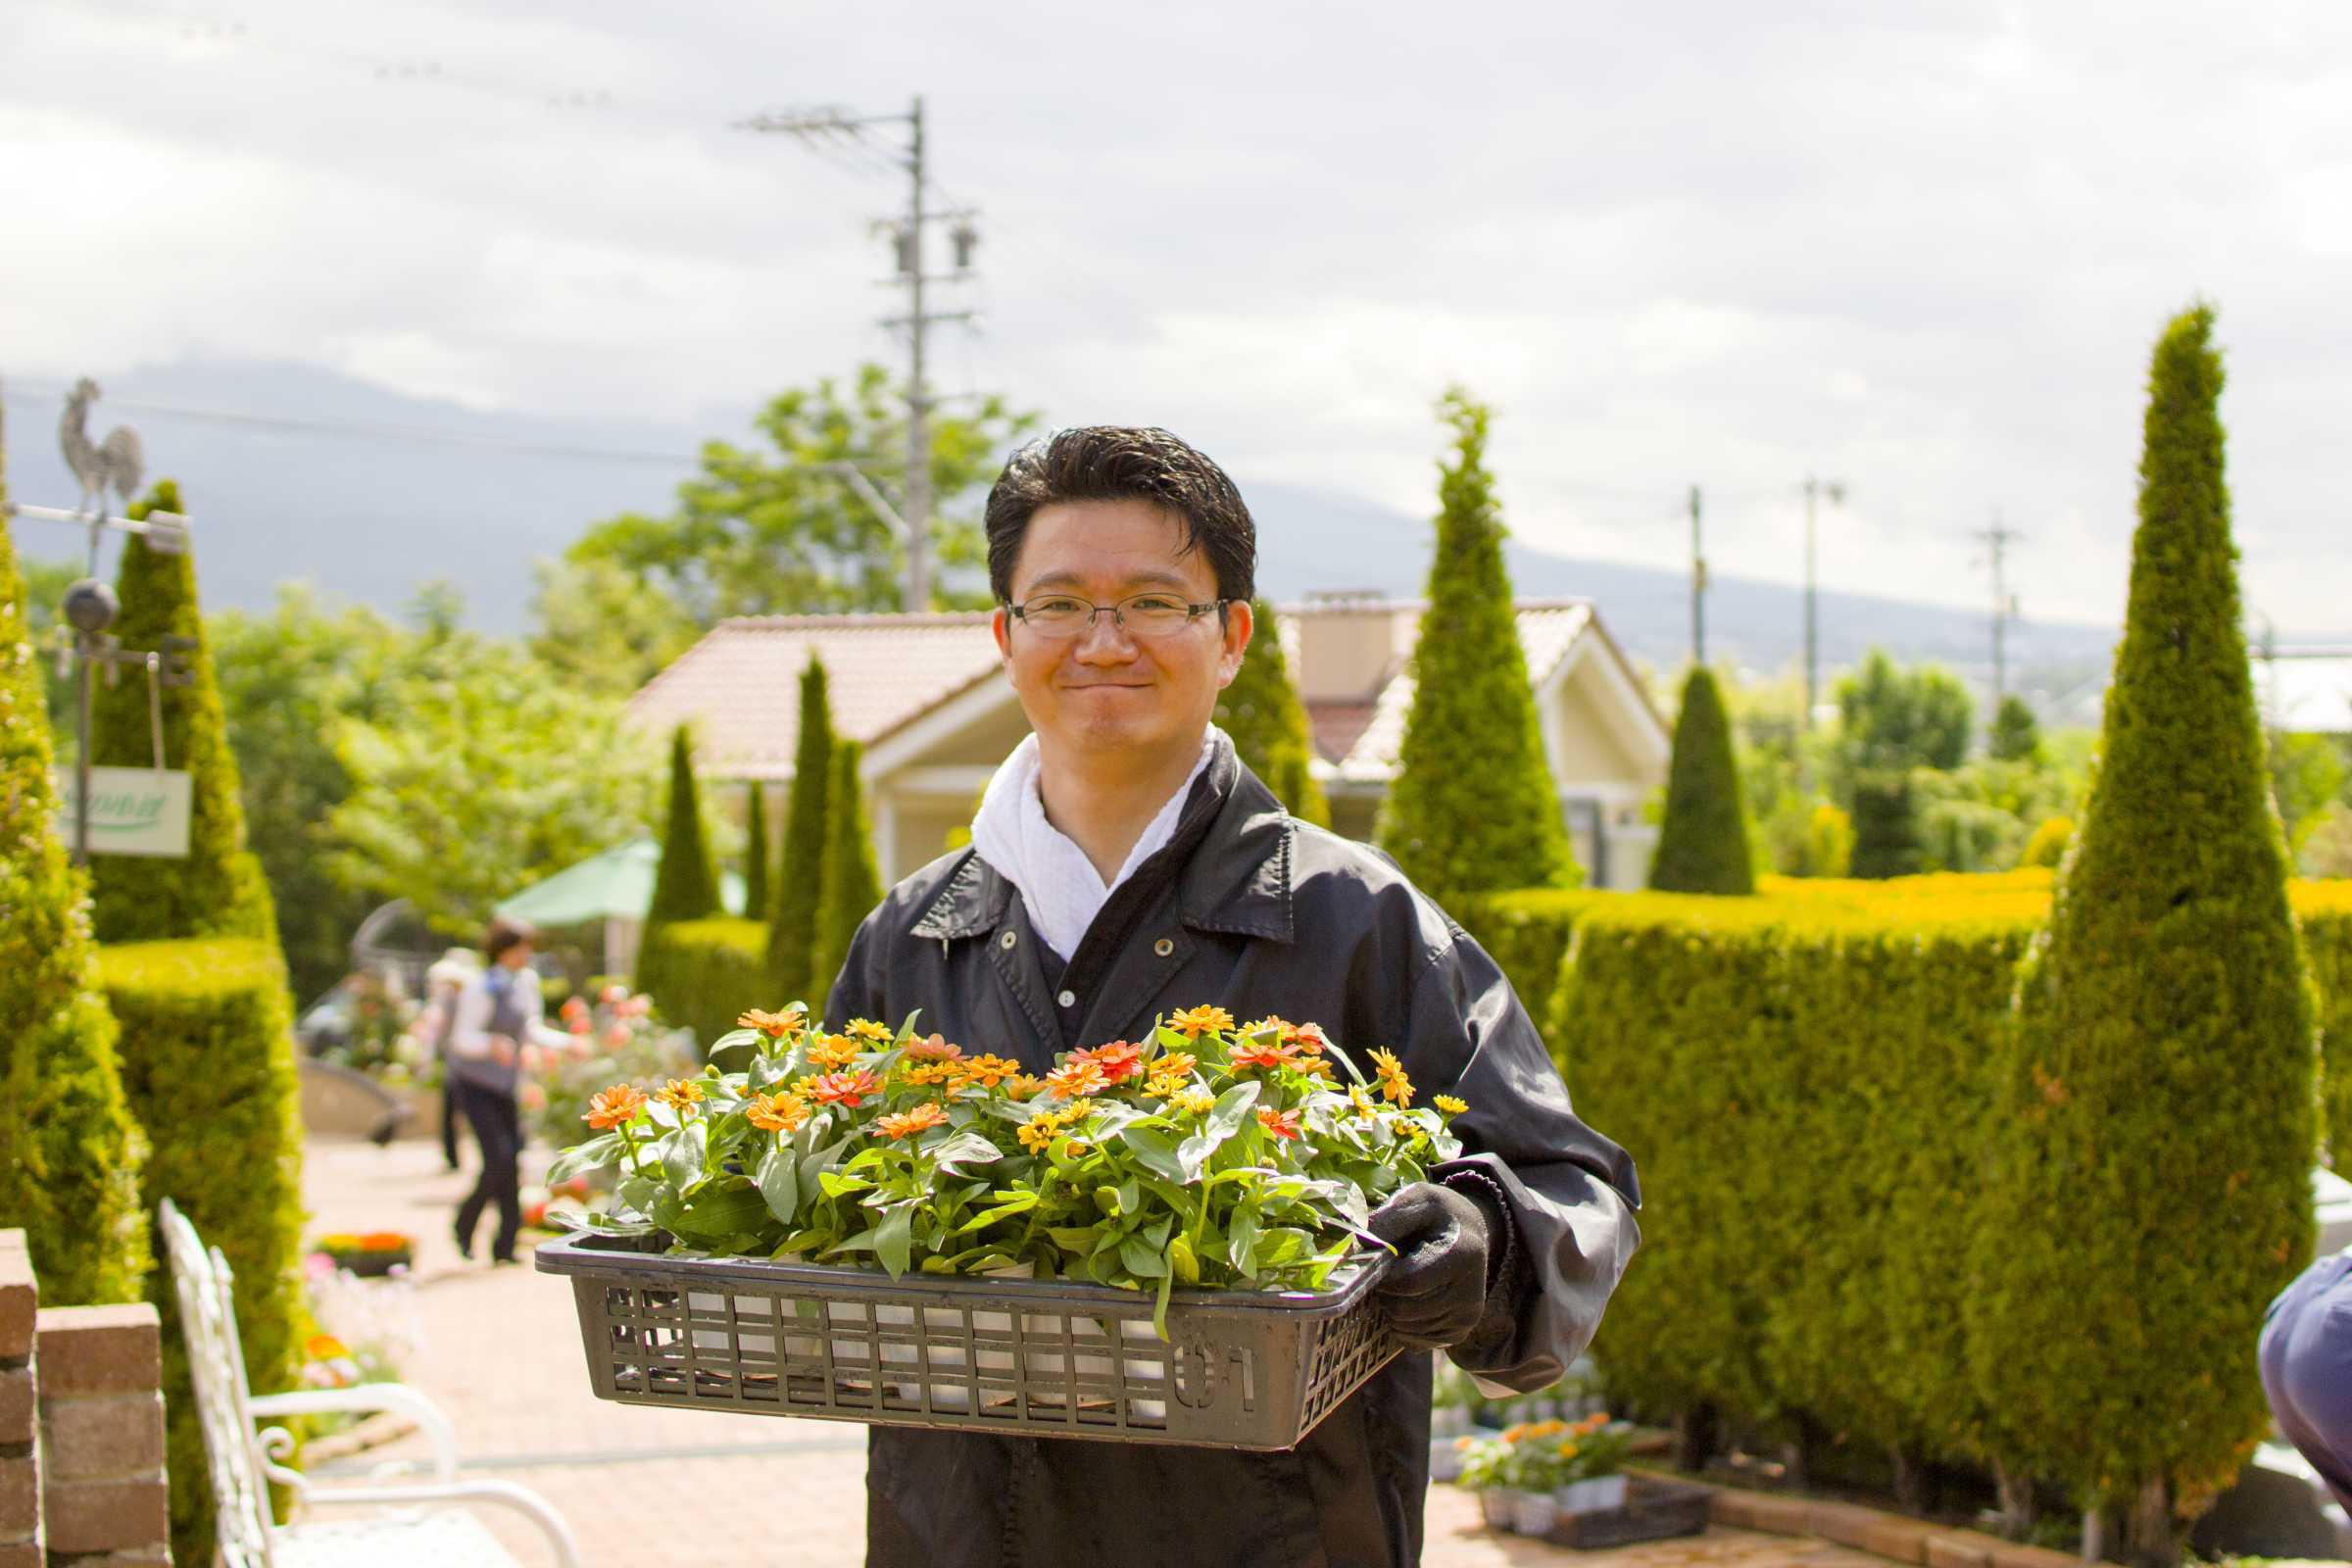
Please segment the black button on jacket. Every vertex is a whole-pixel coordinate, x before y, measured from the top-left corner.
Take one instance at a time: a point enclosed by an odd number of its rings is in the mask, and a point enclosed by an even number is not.
[[[1190,793],[1174,838],[1113,894],[1065,966],[1035,937],[1017,890],[968,849],[946,856],[901,882],[860,927],[825,1009],[834,1028],[856,1015],[897,1023],[919,1008],[922,1030],[1045,1070],[1057,1051],[1146,1035],[1158,1014],[1200,1004],[1318,1023],[1351,1054],[1381,1045],[1396,1051],[1419,1094],[1453,1093],[1471,1106],[1452,1123],[1490,1204],[1499,1196],[1514,1234],[1485,1320],[1453,1359],[1490,1380],[1528,1390],[1552,1381],[1583,1349],[1638,1243],[1638,1184],[1629,1154],[1580,1121],[1530,1017],[1492,958],[1375,849],[1294,820],[1220,736],[1216,755]],[[872,1568],[1396,1568],[1420,1560],[1430,1417],[1431,1358],[1396,1357],[1289,1453],[874,1428],[869,1432],[868,1562]]]

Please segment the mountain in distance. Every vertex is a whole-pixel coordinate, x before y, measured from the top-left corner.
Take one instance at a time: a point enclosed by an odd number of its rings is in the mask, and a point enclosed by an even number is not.
[[[177,477],[193,517],[206,604],[266,611],[282,581],[308,581],[328,596],[398,613],[434,578],[457,585],[476,625],[500,633],[524,627],[535,558],[560,556],[590,524],[624,511],[663,512],[706,437],[747,435],[748,409],[696,428],[645,420],[558,418],[467,409],[452,402],[411,397],[331,370],[291,364],[195,361],[110,376],[88,421],[94,439],[121,422],[135,423],[145,443],[150,476]],[[1244,479],[1259,527],[1259,590],[1280,601],[1321,591],[1367,591],[1411,598],[1424,591],[1432,530],[1428,519],[1334,491]],[[1669,674],[1689,656],[1689,578],[1683,571],[1563,556],[1512,541],[1507,556],[1517,594],[1592,599],[1628,655]],[[1883,646],[1900,662],[1937,661],[1989,687],[1989,630],[1983,612],[1827,590],[1820,595],[1821,664],[1826,676]],[[1727,576],[1715,578],[1706,601],[1711,655],[1749,670],[1777,674],[1802,657],[1802,593],[1794,585]],[[24,503],[70,506],[76,490],[56,447],[64,384],[30,379],[3,383],[11,497]],[[2028,622],[2010,629],[2011,684],[2042,700],[2105,678],[2118,629],[2110,626]],[[80,552],[76,536],[57,524],[17,521],[19,550],[32,560],[70,560]]]

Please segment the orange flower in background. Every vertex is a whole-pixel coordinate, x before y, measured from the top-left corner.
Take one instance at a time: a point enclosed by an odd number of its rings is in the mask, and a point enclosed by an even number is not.
[[[1070,1054],[1070,1062],[1090,1062],[1099,1068],[1107,1083],[1115,1085],[1143,1072],[1143,1047],[1129,1042],[1119,1041],[1093,1048],[1078,1050]]]
[[[1332,1069],[1329,1061],[1319,1058],[1309,1058],[1298,1061],[1295,1064],[1298,1071],[1310,1077],[1329,1082],[1332,1076]]]
[[[1230,1063],[1235,1070],[1255,1069],[1271,1070],[1294,1064],[1297,1058],[1296,1048],[1278,1041],[1261,1038],[1237,1044],[1231,1053]]]
[[[918,1087],[958,1083],[962,1080],[955,1063],[944,1061],[926,1061],[905,1069],[901,1076],[906,1084]]]
[[[855,1108],[861,1104],[864,1098],[878,1094],[881,1082],[870,1069],[861,1069],[856,1072],[831,1072],[816,1078],[809,1084],[808,1093],[817,1102],[825,1104],[839,1103]]]
[[[741,1014],[736,1021],[738,1027],[755,1030],[771,1039],[777,1039],[801,1026],[804,1016],[799,1008],[788,1008],[781,1012],[769,1012],[758,1009],[750,1009]]]
[[[655,1097],[681,1113],[699,1103],[704,1098],[704,1090],[698,1082],[675,1079],[671,1079]]]
[[[888,1025],[874,1020],[858,1018],[851,1020],[847,1027],[847,1032],[850,1037],[885,1044],[895,1039],[895,1032]]]
[[[1054,1099],[1065,1101],[1100,1092],[1107,1087],[1107,1081],[1100,1065],[1090,1060],[1073,1060],[1047,1073],[1045,1083]]]
[[[886,1114],[879,1118],[874,1127],[875,1134],[898,1141],[947,1123],[948,1117],[945,1107],[935,1102],[925,1102],[906,1111]]]
[[[592,1127],[601,1130],[612,1128],[632,1120],[647,1102],[645,1094],[634,1085],[618,1084],[598,1092],[592,1097],[588,1109],[581,1118]]]
[[[1398,1059],[1393,1053],[1383,1049],[1375,1049],[1370,1054],[1382,1095],[1400,1105],[1410,1105],[1413,1088]]]
[[[992,1054],[984,1054],[976,1056],[957,1058],[953,1065],[962,1084],[991,1089],[1020,1077],[1018,1062]]]
[[[1004,1079],[1004,1086],[1011,1097],[1018,1099],[1031,1099],[1047,1086],[1045,1080],[1029,1073],[1016,1073]]]
[[[961,1057],[963,1054],[961,1046],[946,1041],[942,1035],[935,1033],[926,1038],[910,1041],[906,1050],[906,1055],[911,1059],[926,1061],[951,1061]]]
[[[1230,1031],[1234,1025],[1233,1015],[1222,1007],[1204,1004],[1176,1013],[1169,1021],[1170,1026],[1193,1040],[1205,1031]]]
[[[848,1067],[861,1052],[858,1042],[846,1035],[823,1035],[806,1047],[807,1057],[811,1065],[827,1070],[837,1070]]]
[[[1328,1039],[1319,1025],[1310,1022],[1299,1025],[1287,1036],[1307,1055],[1321,1055],[1329,1045]]]
[[[1299,1112],[1296,1110],[1278,1111],[1267,1108],[1259,1108],[1256,1113],[1259,1122],[1275,1139],[1296,1141],[1299,1136]]]
[[[1198,1065],[1197,1057],[1190,1053],[1180,1052],[1165,1052],[1150,1063],[1150,1071],[1152,1076],[1168,1076],[1181,1078],[1192,1073]]]
[[[753,1126],[760,1130],[781,1133],[795,1132],[806,1123],[809,1113],[808,1103],[801,1096],[789,1093],[774,1096],[757,1092],[747,1105],[747,1116]]]

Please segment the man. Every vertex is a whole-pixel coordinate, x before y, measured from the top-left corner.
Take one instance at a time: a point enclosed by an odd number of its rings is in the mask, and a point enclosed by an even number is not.
[[[1467,1154],[1384,1203],[1371,1225],[1398,1253],[1382,1286],[1395,1323],[1415,1350],[1393,1361],[1288,1453],[873,1428],[869,1438],[868,1563],[879,1568],[1035,1568],[1039,1565],[1370,1568],[1416,1563],[1421,1545],[1434,1348],[1485,1378],[1524,1391],[1551,1382],[1585,1347],[1637,1242],[1635,1174],[1627,1153],[1580,1122],[1524,1009],[1490,957],[1376,850],[1292,820],[1209,720],[1252,635],[1254,523],[1217,465],[1163,430],[1098,427],[1065,431],[1015,453],[990,494],[985,516],[997,647],[1034,732],[996,774],[974,823],[972,843],[903,881],[860,927],[828,1002],[830,1022],[922,1014],[924,1030],[1044,1069],[1057,1051],[1145,1035],[1159,1013],[1199,1004],[1320,1024],[1345,1048],[1394,1047],[1420,1094],[1454,1094],[1471,1106],[1453,1122]]]
[[[2271,1302],[2258,1344],[2259,1366],[2266,1395],[2279,1432],[2304,1456],[2328,1488],[2339,1509],[2352,1513],[2352,1248],[2320,1258]]]

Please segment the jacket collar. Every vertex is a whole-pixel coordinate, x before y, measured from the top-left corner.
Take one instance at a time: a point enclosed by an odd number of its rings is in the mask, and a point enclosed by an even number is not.
[[[1219,732],[1211,760],[1196,783],[1179,821],[1170,849],[1192,845],[1177,878],[1179,916],[1191,928],[1291,942],[1294,823],[1268,789],[1241,762],[1228,738]],[[993,933],[1004,925],[1014,898],[1014,887],[968,847],[945,885],[912,927],[910,936],[944,941]]]

